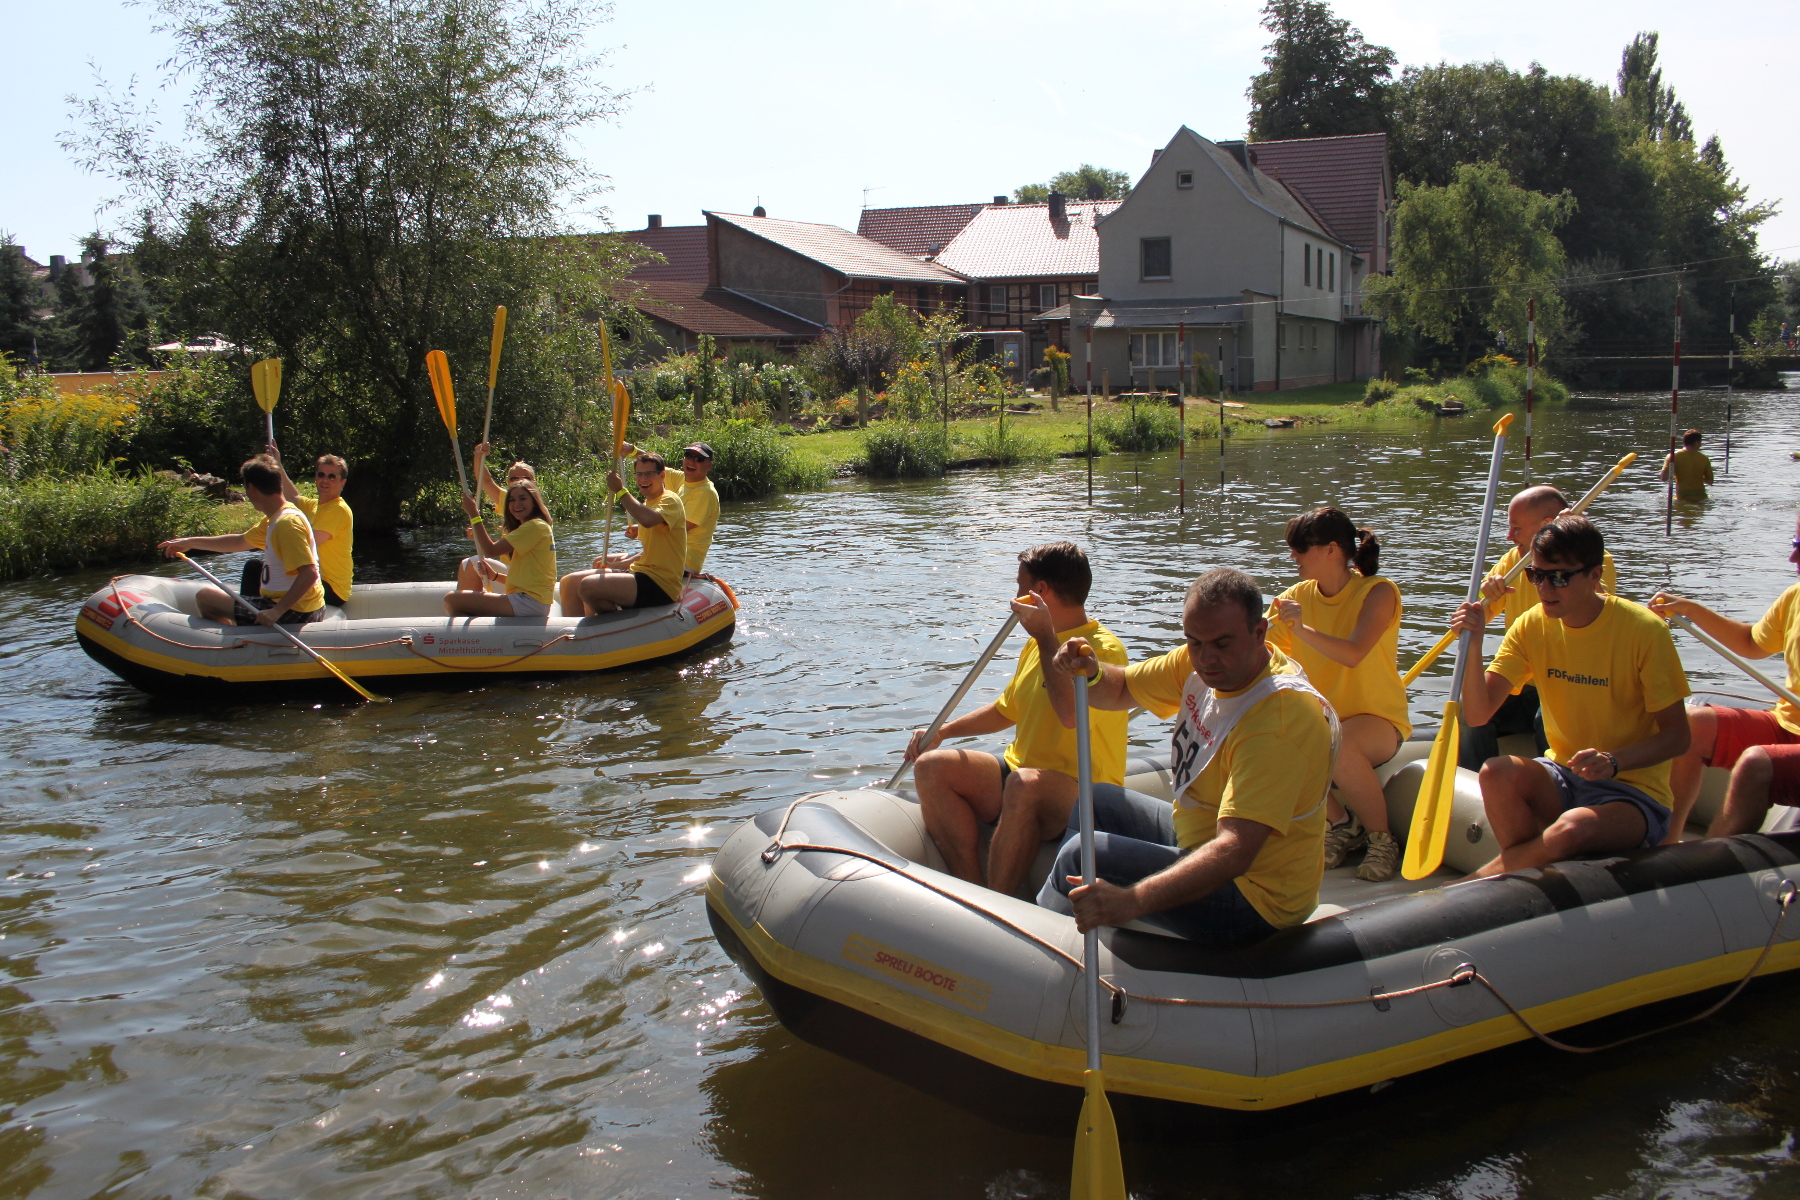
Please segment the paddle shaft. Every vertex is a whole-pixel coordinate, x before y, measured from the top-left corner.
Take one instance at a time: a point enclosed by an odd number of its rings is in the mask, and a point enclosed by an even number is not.
[[[1748,675],[1791,704],[1800,709],[1800,696],[1767,675],[1727,647],[1688,618],[1684,616],[1671,614],[1668,619],[1672,624],[1677,624]]]
[[[273,444],[275,439],[272,412],[266,412],[266,433],[269,444]]]
[[[996,655],[1017,624],[1018,616],[1010,613],[1006,621],[978,658],[955,691],[928,727],[921,744],[927,747],[958,706],[981,673]],[[895,787],[911,767],[912,761],[902,763],[885,785],[888,790]]]
[[[1506,438],[1502,432],[1495,439],[1485,494],[1485,501],[1466,600],[1470,604],[1480,599],[1481,584],[1484,574],[1494,506],[1496,500]],[[1462,686],[1471,652],[1475,648],[1477,635],[1472,631],[1465,631],[1460,640],[1449,695],[1457,701],[1461,700]]]
[[[386,702],[386,698],[377,696],[368,691],[301,639],[290,629],[278,623],[272,627],[284,636],[303,652],[309,655],[358,693],[373,702]],[[192,566],[223,592],[229,596],[251,616],[255,617],[258,613],[245,597],[228,587],[205,567],[191,559],[187,554],[178,552],[178,556]]]
[[[1088,712],[1088,678],[1079,674],[1074,680],[1081,866],[1084,887],[1096,883],[1095,825],[1091,762],[1091,741]],[[1084,935],[1084,994],[1088,1071],[1101,1071],[1098,927],[1088,930]]]

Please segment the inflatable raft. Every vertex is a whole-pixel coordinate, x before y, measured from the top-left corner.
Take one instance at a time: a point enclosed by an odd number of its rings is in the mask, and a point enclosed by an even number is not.
[[[679,603],[582,619],[561,616],[556,605],[546,618],[446,617],[441,599],[454,583],[359,584],[343,609],[331,607],[326,618],[296,629],[303,641],[348,674],[362,680],[401,676],[439,677],[596,671],[664,657],[729,640],[734,630],[738,601],[728,585],[712,575],[690,576]],[[150,692],[202,695],[248,686],[331,680],[329,672],[275,629],[225,626],[199,618],[196,598],[203,583],[176,578],[132,574],[115,579],[89,597],[74,622],[79,643],[89,655],[128,682]]]
[[[1800,872],[1800,833],[1771,832],[1791,810],[1777,808],[1762,834],[1675,845],[1464,883],[1453,882],[1495,854],[1473,772],[1459,771],[1447,867],[1432,879],[1372,884],[1354,879],[1351,865],[1327,873],[1313,918],[1248,949],[1209,949],[1144,925],[1101,931],[1102,993],[1112,997],[1102,1042],[1109,1091],[1229,1110],[1268,1110],[1360,1089],[1377,1089],[1400,1076],[1632,1008],[1800,965],[1800,913],[1786,916]],[[706,899],[714,932],[794,1034],[951,1098],[1055,1092],[1078,1104],[1086,1050],[1080,977],[1082,940],[1070,918],[948,876],[911,797],[869,789],[818,793],[746,821],[718,851]],[[1430,745],[1428,730],[1382,770],[1393,828],[1406,829]],[[1134,759],[1128,787],[1168,797],[1168,775],[1162,763]],[[1695,819],[1702,829],[1721,801],[1724,772],[1711,770]],[[1054,844],[1047,842],[1026,895],[1036,893]]]

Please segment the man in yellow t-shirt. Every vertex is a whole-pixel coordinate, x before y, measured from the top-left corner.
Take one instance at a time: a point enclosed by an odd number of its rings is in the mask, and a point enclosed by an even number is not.
[[[1570,507],[1562,491],[1545,484],[1521,490],[1508,505],[1506,537],[1512,546],[1483,581],[1484,609],[1490,621],[1496,613],[1501,614],[1507,627],[1540,603],[1537,589],[1520,580],[1509,586],[1502,582],[1515,565],[1530,552],[1531,541],[1537,531]],[[1509,696],[1489,723],[1463,730],[1459,756],[1460,766],[1478,772],[1486,760],[1499,754],[1499,737],[1514,734],[1532,734],[1540,754],[1549,748],[1542,729],[1537,686],[1527,684]],[[1609,551],[1605,554],[1600,590],[1616,595],[1616,567]]]
[[[201,617],[229,625],[309,624],[325,615],[325,602],[312,530],[303,512],[283,500],[281,468],[264,454],[243,463],[241,474],[248,502],[262,514],[262,520],[242,534],[178,538],[160,544],[167,556],[196,549],[228,554],[257,548],[265,551],[258,595],[234,597],[213,585],[202,588],[197,597]]]
[[[680,497],[665,487],[666,462],[660,454],[639,452],[633,466],[634,478],[642,495],[641,500],[625,492],[618,472],[607,473],[607,489],[618,493],[630,518],[638,524],[643,550],[635,557],[623,554],[595,560],[596,571],[564,577],[562,584],[566,614],[593,615],[630,608],[643,608],[677,603],[681,594],[687,549],[686,513]],[[583,608],[570,611],[569,586],[573,578],[575,598]]]
[[[342,494],[347,478],[347,463],[337,455],[322,455],[316,461],[314,475],[317,498],[310,498],[300,493],[287,474],[275,446],[271,443],[265,453],[281,470],[283,498],[304,513],[313,529],[327,604],[342,608],[352,593],[354,517]]]
[[[1201,944],[1241,945],[1306,921],[1317,905],[1326,825],[1325,796],[1333,771],[1333,719],[1328,706],[1291,661],[1268,645],[1264,601],[1254,579],[1240,571],[1221,567],[1199,577],[1187,592],[1181,620],[1186,645],[1128,668],[1099,664],[1081,638],[1066,642],[1052,663],[1055,673],[1090,675],[1089,704],[1117,711],[1139,704],[1160,716],[1178,715],[1171,763],[1178,791],[1174,805],[1115,786],[1094,786],[1096,884],[1081,886],[1079,830],[1066,840],[1037,899],[1040,906],[1075,915],[1079,930],[1143,919]]]
[[[715,485],[708,479],[713,463],[713,450],[706,442],[697,442],[684,448],[682,466],[678,472],[672,468],[666,471],[666,486],[678,491],[683,503],[687,520],[687,570],[692,573],[700,573],[713,540],[719,515],[720,501]]]
[[[916,730],[906,750],[906,761],[917,760],[916,785],[926,827],[953,875],[1012,895],[1025,881],[1042,841],[1061,835],[1076,800],[1077,777],[1072,686],[1067,679],[1043,672],[1044,658],[1073,637],[1094,645],[1103,661],[1123,666],[1129,655],[1116,637],[1084,611],[1091,584],[1091,569],[1084,552],[1070,542],[1039,545],[1020,553],[1013,609],[1028,637],[1008,686],[998,700],[944,724],[928,744],[923,730]],[[1093,778],[1117,785],[1124,778],[1127,714],[1094,712],[1089,722]],[[1017,730],[1002,759],[980,751],[941,748],[942,741],[1009,729]],[[979,850],[981,825],[996,822],[984,872]]]
[[[1543,866],[1578,855],[1617,852],[1662,842],[1671,820],[1670,762],[1688,749],[1691,735],[1683,701],[1690,689],[1667,626],[1647,608],[1598,590],[1604,550],[1602,534],[1582,515],[1564,515],[1539,530],[1532,543],[1533,563],[1527,574],[1543,602],[1513,623],[1485,673],[1466,672],[1461,699],[1464,716],[1472,724],[1485,724],[1513,688],[1535,681],[1539,687],[1550,753],[1542,758],[1494,757],[1481,768],[1480,781],[1487,818],[1502,851],[1478,875]],[[1486,618],[1479,602],[1459,607],[1452,627],[1480,634]]]
[[[1732,771],[1724,805],[1708,830],[1708,836],[1721,837],[1758,831],[1772,804],[1800,808],[1800,709],[1782,697],[1769,710],[1700,705],[1688,709],[1693,741],[1687,753],[1675,761],[1672,773],[1675,818],[1670,839],[1675,840],[1699,793],[1703,768],[1709,765]],[[1649,605],[1654,613],[1685,616],[1743,658],[1756,659],[1777,654],[1785,656],[1787,689],[1800,695],[1800,582],[1789,586],[1753,626],[1721,615],[1694,600],[1659,592]],[[1800,568],[1800,523],[1798,519],[1788,560]]]
[[[1659,476],[1660,480],[1667,481],[1673,471],[1677,498],[1688,501],[1704,501],[1707,497],[1707,486],[1715,482],[1711,460],[1699,450],[1704,436],[1699,429],[1690,429],[1682,436],[1683,448],[1666,456]]]

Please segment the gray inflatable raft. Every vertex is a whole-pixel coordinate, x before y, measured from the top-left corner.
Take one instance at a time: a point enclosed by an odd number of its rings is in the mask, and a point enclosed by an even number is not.
[[[1800,833],[1775,832],[1792,810],[1776,809],[1762,834],[1681,844],[1460,884],[1452,881],[1493,856],[1474,774],[1461,770],[1446,869],[1429,880],[1366,884],[1347,867],[1328,873],[1312,919],[1248,949],[1208,949],[1144,925],[1102,931],[1102,978],[1113,997],[1102,1046],[1108,1088],[1114,1092],[1235,1110],[1267,1110],[1381,1084],[1433,1066],[1647,1004],[1800,966],[1800,916],[1783,917],[1800,875]],[[1081,939],[1071,919],[948,876],[910,796],[867,789],[818,793],[759,815],[738,828],[717,853],[706,899],[715,934],[794,1034],[939,1092],[948,1078],[997,1075],[1079,1090],[1086,1056],[1080,978]],[[1405,829],[1430,745],[1427,730],[1382,770],[1394,828]],[[1134,760],[1129,787],[1167,796],[1167,776],[1159,762]],[[1701,829],[1718,807],[1725,773],[1711,770],[1694,820]],[[1031,888],[1041,882],[1053,844],[1045,844]]]

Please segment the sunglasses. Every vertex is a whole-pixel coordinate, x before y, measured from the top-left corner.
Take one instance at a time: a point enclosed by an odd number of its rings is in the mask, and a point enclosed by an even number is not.
[[[1573,577],[1592,570],[1592,565],[1572,570],[1526,568],[1524,573],[1529,581],[1535,585],[1546,586],[1555,589],[1562,589],[1568,586]]]
[[[340,478],[338,474],[334,472],[320,470],[315,472],[315,478],[320,479],[334,480]]]

